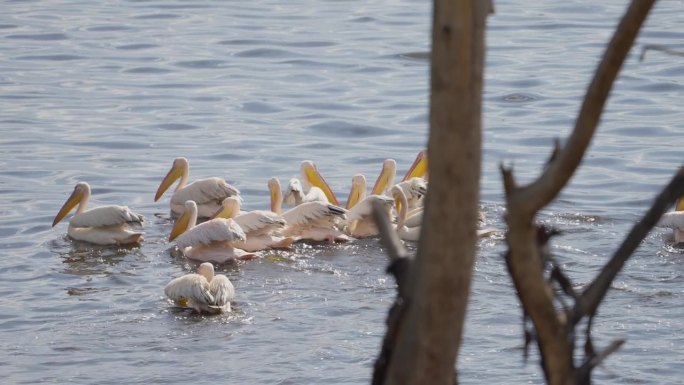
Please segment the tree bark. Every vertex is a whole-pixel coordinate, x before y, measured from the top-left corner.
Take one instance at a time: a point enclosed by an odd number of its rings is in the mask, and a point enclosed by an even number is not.
[[[389,364],[386,384],[455,384],[455,364],[461,340],[471,281],[474,258],[476,250],[481,152],[481,114],[483,76],[485,19],[491,8],[490,0],[435,0],[433,13],[430,118],[430,136],[428,146],[428,155],[430,162],[430,186],[426,201],[426,210],[417,257],[412,269],[409,284],[411,296],[396,339],[396,350]]]

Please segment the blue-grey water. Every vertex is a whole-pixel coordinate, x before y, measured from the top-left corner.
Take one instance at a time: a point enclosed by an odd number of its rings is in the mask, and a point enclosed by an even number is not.
[[[176,156],[189,157],[191,178],[222,176],[241,189],[247,210],[267,207],[266,180],[273,175],[285,180],[297,175],[300,160],[313,159],[336,192],[344,199],[353,174],[364,173],[373,181],[384,158],[395,158],[402,173],[426,143],[431,4],[423,1],[248,1],[3,1],[0,16],[0,247],[0,370],[3,384],[59,383],[64,384],[234,383],[243,384],[367,384],[382,337],[386,312],[394,296],[394,281],[384,273],[386,258],[374,238],[341,246],[298,245],[294,252],[269,253],[261,259],[218,269],[232,279],[237,289],[236,311],[232,315],[204,317],[170,307],[162,291],[168,280],[195,269],[193,264],[170,252],[168,196],[153,203],[154,192]],[[684,49],[684,2],[662,0],[648,20],[619,78],[589,153],[568,189],[539,218],[563,231],[552,248],[578,287],[587,284],[683,160],[684,60],[653,51],[640,63],[639,50],[647,43]],[[552,139],[567,136],[590,77],[626,2],[553,1],[499,1],[488,23],[482,200],[489,224],[502,230],[503,196],[498,168],[501,161],[513,164],[521,182],[536,177],[549,153]],[[668,243],[667,232],[658,228],[647,238],[616,281],[593,326],[598,348],[617,338],[628,339],[623,348],[595,371],[598,382],[608,384],[683,384],[684,372],[684,255]],[[462,384],[544,383],[535,355],[527,365],[523,364],[520,309],[502,261],[503,235],[481,241],[459,368]],[[51,229],[52,220],[77,181],[88,181],[93,188],[92,204],[125,204],[146,216],[146,241],[138,248],[122,249],[83,246],[66,239],[66,221]]]

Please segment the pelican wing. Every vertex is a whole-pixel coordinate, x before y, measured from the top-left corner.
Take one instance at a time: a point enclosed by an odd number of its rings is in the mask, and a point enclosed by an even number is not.
[[[208,245],[214,242],[224,242],[245,241],[246,237],[244,232],[234,220],[222,218],[216,218],[200,224],[188,230],[176,238],[176,243],[179,248],[194,246],[201,244]]]
[[[272,230],[282,229],[286,225],[286,221],[279,215],[269,211],[257,210],[242,214],[234,218],[235,222],[239,225],[246,234],[265,233]]]
[[[390,197],[386,196],[374,195],[370,195],[359,202],[355,205],[348,211],[347,220],[348,222],[372,215],[373,205],[373,201],[378,201],[383,204],[383,206],[389,209],[393,206],[394,200]]]
[[[94,227],[117,226],[129,223],[141,223],[144,221],[144,217],[131,211],[127,206],[109,205],[95,208],[75,215],[70,221],[70,225],[76,227]]]
[[[211,202],[220,202],[224,199],[231,196],[236,196],[240,194],[239,190],[233,186],[227,183],[224,179],[216,177],[199,179],[179,190],[174,193],[172,199],[172,203],[181,205],[189,200],[193,200],[199,205]]]
[[[675,211],[666,213],[661,217],[656,226],[661,227],[665,227],[677,229],[684,229],[684,211]]]
[[[282,216],[289,226],[290,225],[302,226],[316,222],[325,218],[337,216],[345,219],[347,210],[335,205],[318,202],[306,202],[286,212]]]
[[[214,303],[215,299],[210,290],[210,285],[206,278],[202,275],[192,273],[176,278],[167,284],[164,291],[168,298],[177,303],[192,303],[203,304],[208,306]]]
[[[235,295],[235,290],[233,285],[229,279],[224,275],[215,275],[211,282],[209,284],[209,289],[213,297],[214,301],[213,305],[222,308],[227,305],[234,299]]]

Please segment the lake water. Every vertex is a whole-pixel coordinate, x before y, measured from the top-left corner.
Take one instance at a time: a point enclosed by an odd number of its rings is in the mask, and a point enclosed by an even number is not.
[[[247,210],[267,207],[266,180],[273,175],[285,180],[297,175],[300,160],[313,159],[338,195],[345,198],[353,174],[364,173],[373,181],[383,159],[394,157],[403,173],[427,139],[428,60],[431,4],[417,1],[267,1],[243,2],[195,1],[80,1],[4,1],[0,21],[0,166],[0,242],[4,252],[0,262],[0,370],[5,384],[62,383],[76,384],[223,383],[252,384],[368,384],[383,333],[386,313],[394,296],[394,281],[384,273],[386,257],[374,238],[347,245],[298,246],[294,252],[270,253],[259,260],[220,268],[237,286],[236,310],[232,315],[204,317],[170,307],[162,288],[171,279],[194,269],[194,265],[170,252],[168,196],[153,203],[154,192],[175,156],[189,157],[192,177],[223,176],[241,189]],[[639,50],[645,43],[684,48],[683,1],[663,1],[655,8],[622,72],[588,156],[567,190],[539,218],[563,231],[552,247],[577,285],[587,284],[682,162],[684,60],[653,51],[640,63]],[[501,161],[512,163],[521,182],[538,175],[554,138],[567,136],[592,72],[626,2],[552,1],[540,2],[496,2],[496,14],[489,18],[485,103],[482,201],[490,225],[502,229],[503,195],[498,166]],[[681,250],[667,244],[667,231],[657,229],[648,237],[616,281],[595,322],[595,341],[600,348],[616,338],[627,338],[625,346],[596,371],[597,381],[606,384],[683,384],[684,372],[684,261]],[[544,383],[536,356],[526,365],[522,362],[520,309],[502,261],[503,235],[481,241],[459,369],[462,384]],[[77,181],[84,180],[93,186],[93,204],[126,204],[147,217],[145,244],[131,250],[76,245],[66,238],[66,222],[51,229],[51,221]]]

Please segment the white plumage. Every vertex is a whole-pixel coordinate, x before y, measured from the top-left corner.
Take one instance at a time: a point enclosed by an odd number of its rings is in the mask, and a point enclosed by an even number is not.
[[[236,242],[234,246],[247,251],[256,251],[274,248],[288,248],[296,239],[293,237],[288,237],[282,236],[282,232],[287,223],[281,216],[271,211],[261,210],[257,210],[243,213],[239,215],[241,206],[239,199],[233,197],[229,197],[224,200],[222,204],[222,209],[214,216],[221,218],[232,218],[242,229],[245,233],[247,240]]]
[[[142,241],[144,233],[130,228],[131,225],[143,226],[144,216],[135,213],[125,206],[109,205],[86,210],[91,194],[91,190],[89,184],[85,182],[78,182],[71,195],[64,204],[53,221],[53,227],[63,219],[74,207],[78,205],[76,212],[70,220],[67,234],[73,239],[101,245],[128,244],[134,244]]]
[[[245,233],[233,219],[220,218],[212,219],[195,226],[197,219],[197,205],[192,201],[186,201],[184,213],[178,218],[171,232],[169,240],[176,240],[176,244],[187,258],[203,261],[222,263],[238,259],[250,259],[255,257],[254,253],[249,253],[236,247],[236,242],[243,242],[246,238]]]
[[[197,204],[198,208],[198,215],[201,219],[209,217],[219,209],[223,200],[228,197],[235,196],[239,196],[239,190],[221,178],[215,177],[200,179],[188,184],[189,174],[189,163],[186,158],[180,157],[174,160],[172,167],[160,184],[155,196],[155,201],[159,200],[163,194],[176,180],[180,179],[176,188],[171,198],[170,203],[172,214],[179,215],[183,213],[185,202],[191,200]]]
[[[382,195],[374,195],[366,196],[366,178],[361,174],[357,174],[352,179],[352,186],[347,203],[348,214],[345,222],[347,233],[356,238],[368,237],[378,235],[378,230],[372,215],[374,202],[380,202],[387,211],[388,216],[390,215],[394,202],[392,198]],[[382,172],[381,175],[378,179],[382,178]]]
[[[679,243],[684,242],[684,211],[674,211],[666,213],[661,217],[656,226],[660,227],[673,228],[673,239],[675,243]]]
[[[282,213],[282,196],[280,188],[280,184],[277,178],[271,178],[268,184],[271,195],[271,205],[272,211],[278,214],[286,221],[287,225],[283,231],[283,235],[319,241],[327,240],[330,241],[350,241],[349,237],[337,228],[346,217],[346,210],[338,206],[329,203],[317,202],[306,202],[291,209],[284,213]]]
[[[200,265],[196,273],[188,274],[174,279],[165,286],[165,293],[177,306],[191,308],[199,312],[218,313],[231,311],[231,302],[235,296],[235,292],[234,287],[229,279],[224,275],[214,275],[214,268],[211,263],[205,262]]]

